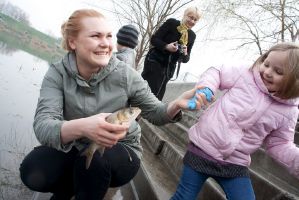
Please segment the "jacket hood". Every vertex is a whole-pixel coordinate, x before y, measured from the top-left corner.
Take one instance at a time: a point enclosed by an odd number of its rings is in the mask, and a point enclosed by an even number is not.
[[[91,78],[88,80],[86,80],[79,74],[76,61],[76,56],[74,52],[68,52],[64,57],[62,61],[63,63],[63,65],[68,74],[76,80],[79,85],[87,87],[91,86],[92,87],[96,85],[102,80],[106,77],[117,68],[117,62],[119,62],[117,58],[113,54],[109,61],[108,65],[104,67],[97,73],[92,74]]]
[[[274,96],[271,92],[270,94],[264,83],[262,80],[261,76],[257,68],[258,67],[254,67],[252,71],[253,71],[253,73],[254,79],[258,88],[264,93],[270,96],[278,102],[289,105],[293,106],[295,105],[299,105],[299,98],[287,99],[282,99],[276,96]]]

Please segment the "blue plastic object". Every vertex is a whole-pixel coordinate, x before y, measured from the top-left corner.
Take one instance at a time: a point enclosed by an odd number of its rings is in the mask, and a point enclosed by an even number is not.
[[[206,88],[201,89],[197,89],[196,93],[204,93],[208,102],[211,102],[212,100],[213,93],[210,89],[206,87]],[[196,95],[188,101],[188,109],[190,110],[194,110],[196,107]]]

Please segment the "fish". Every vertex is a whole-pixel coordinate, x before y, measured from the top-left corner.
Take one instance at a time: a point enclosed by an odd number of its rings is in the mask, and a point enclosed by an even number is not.
[[[129,124],[138,117],[142,110],[137,107],[127,107],[129,108],[124,108],[117,111],[107,116],[105,120],[110,123],[115,124],[122,124],[127,123]],[[94,154],[97,150],[99,152],[101,156],[103,156],[105,149],[105,147],[101,145],[94,142],[91,142],[81,155],[82,156],[86,156],[86,169],[88,169],[92,160]]]

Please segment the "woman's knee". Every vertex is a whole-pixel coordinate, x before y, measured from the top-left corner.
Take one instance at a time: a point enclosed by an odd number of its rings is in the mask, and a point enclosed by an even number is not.
[[[45,174],[40,170],[32,168],[28,163],[24,162],[23,162],[20,167],[20,177],[23,183],[30,189],[34,191],[44,192],[48,192],[47,190],[47,186]]]
[[[58,151],[52,148],[44,146],[40,146],[35,148],[26,156],[20,166],[20,175],[21,179],[26,186],[32,190],[37,191],[44,192],[48,192],[55,188],[56,183],[60,181],[63,176],[67,173],[64,172],[70,172],[72,169],[72,163],[73,153],[66,154]]]

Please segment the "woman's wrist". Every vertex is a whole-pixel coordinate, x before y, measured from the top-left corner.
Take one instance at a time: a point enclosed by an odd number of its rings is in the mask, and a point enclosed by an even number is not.
[[[65,121],[62,125],[61,130],[61,138],[63,143],[65,144],[74,140],[80,138],[84,136],[84,130],[83,132],[84,126],[84,119],[86,118],[80,118],[82,119],[77,119],[69,121]]]
[[[177,114],[178,113],[180,112],[181,108],[179,104],[179,100],[177,99],[169,103],[167,110],[167,113],[168,115],[171,119],[175,117]]]

